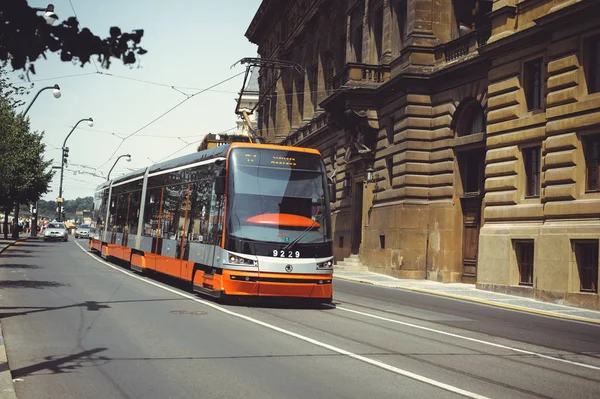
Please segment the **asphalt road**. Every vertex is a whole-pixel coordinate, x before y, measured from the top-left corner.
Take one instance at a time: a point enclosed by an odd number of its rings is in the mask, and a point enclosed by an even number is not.
[[[19,398],[327,398],[469,397],[516,398],[525,397],[600,398],[600,326],[524,313],[417,293],[340,281],[335,281],[334,306],[320,308],[280,303],[223,305],[192,294],[169,280],[144,277],[84,252],[73,240],[68,243],[29,241],[0,254],[0,314],[9,361]],[[88,242],[79,241],[86,251]]]

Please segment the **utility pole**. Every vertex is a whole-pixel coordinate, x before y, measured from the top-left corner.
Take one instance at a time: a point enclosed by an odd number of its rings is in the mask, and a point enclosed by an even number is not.
[[[60,178],[59,191],[59,195],[57,200],[58,206],[57,213],[58,211],[58,216],[57,220],[60,222],[62,219],[62,206],[63,198],[62,198],[64,167],[67,162],[68,155],[69,153],[69,149],[66,145],[68,139],[73,132],[81,122],[88,121],[89,126],[93,127],[94,122],[92,118],[85,118],[78,121],[66,137],[63,143],[62,150],[61,167]]]

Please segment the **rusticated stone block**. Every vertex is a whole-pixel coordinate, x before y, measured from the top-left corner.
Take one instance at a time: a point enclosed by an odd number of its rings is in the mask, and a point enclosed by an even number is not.
[[[385,201],[399,200],[406,197],[406,190],[404,186],[400,188],[391,188],[382,192],[374,194],[374,201],[382,202]]]
[[[542,200],[545,201],[568,200],[574,199],[576,197],[575,188],[575,184],[562,184],[560,185],[554,185],[548,186],[542,189]]]
[[[489,135],[490,134],[498,133],[506,131],[513,131],[519,129],[526,129],[532,127],[538,127],[543,126],[546,122],[546,116],[543,112],[538,114],[536,114],[525,116],[520,118],[491,125],[488,125],[487,131]]]
[[[429,164],[429,173],[435,173],[433,174],[444,173],[449,173],[453,172],[454,168],[454,161],[445,161],[443,162],[437,162]]]
[[[443,186],[441,187],[433,187],[429,189],[429,197],[430,199],[439,198],[449,198],[453,196],[454,192],[454,190],[452,186]]]
[[[496,162],[498,162],[518,159],[518,153],[519,151],[518,146],[514,145],[512,146],[494,149],[491,149],[486,152],[486,163],[489,164]]]
[[[544,217],[544,208],[542,204],[517,204],[519,205],[499,206],[494,206],[486,207],[484,211],[484,216],[486,221],[516,220],[525,220],[540,219]]]
[[[429,177],[429,184],[433,186],[446,185],[452,185],[454,181],[454,177],[453,173],[443,173],[445,174],[441,174],[431,175]]]
[[[562,132],[578,130],[582,128],[596,125],[600,123],[600,112],[595,113],[587,114],[577,116],[573,116],[563,119],[550,121],[547,125],[547,132],[550,134],[554,134]],[[567,104],[566,106],[579,104],[581,103]],[[556,107],[555,110],[562,107]]]
[[[424,199],[428,198],[429,187],[421,187],[407,186],[405,192],[407,197],[418,198],[424,198]]]
[[[493,163],[486,166],[485,172],[486,178],[489,177],[517,174],[517,161],[505,161],[503,162]]]
[[[517,203],[517,190],[512,191],[494,192],[489,192],[485,194],[485,200],[486,204],[491,205],[511,205]]]
[[[545,204],[545,215],[549,218],[562,218],[571,216],[578,217],[600,217],[600,200],[593,200],[591,201],[563,201],[549,202]]]
[[[567,72],[554,76],[550,77],[547,82],[549,91],[552,91],[574,86],[578,85],[579,79],[579,71],[575,70]]]
[[[576,179],[576,170],[575,166],[568,166],[566,167],[554,168],[546,170],[543,174],[543,180],[542,184],[548,186],[554,184],[570,183],[574,183]]]
[[[578,58],[576,54],[571,54],[557,59],[551,60],[548,64],[548,73],[551,75],[555,75],[573,70],[578,69],[580,66]]]
[[[488,101],[488,111],[489,111],[505,107],[514,105],[519,103],[518,98],[518,91],[513,91],[506,93],[502,94],[491,97]]]
[[[577,148],[579,140],[576,133],[567,133],[561,135],[553,136],[546,138],[543,143],[542,148],[544,152],[552,152],[564,150]]]
[[[518,143],[538,139],[543,139],[545,135],[545,127],[536,127],[515,132],[496,135],[488,137],[487,142],[488,147],[497,147],[505,145],[510,144]]]
[[[509,176],[493,177],[485,179],[485,189],[487,192],[498,191],[516,190],[517,186],[517,175],[512,175],[514,176]]]
[[[577,100],[578,94],[578,89],[575,87],[567,88],[549,93],[547,97],[547,107],[553,107],[574,102],[578,101]]]
[[[511,106],[491,111],[488,114],[488,123],[491,124],[499,123],[500,122],[518,118],[518,113],[519,109],[517,104],[513,106]]]
[[[562,106],[552,108],[547,110],[547,115],[548,119],[553,119],[573,114],[583,113],[589,111],[588,113],[577,117],[576,123],[582,122],[587,123],[587,118],[594,118],[590,123],[600,123],[600,97],[590,97],[584,100],[574,103],[566,104]]]
[[[518,89],[520,85],[518,77],[518,73],[520,69],[520,65],[519,61],[514,61],[492,69],[489,74],[489,79],[493,82],[489,87],[489,94],[492,95],[514,89]]]

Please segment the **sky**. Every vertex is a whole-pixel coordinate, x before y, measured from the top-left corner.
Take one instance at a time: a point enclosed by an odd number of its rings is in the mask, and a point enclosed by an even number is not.
[[[62,95],[58,100],[54,98],[51,90],[43,91],[28,112],[32,129],[43,132],[46,149],[45,158],[60,166],[62,141],[80,119],[93,117],[94,127],[83,121],[68,139],[69,165],[64,174],[63,197],[67,199],[89,196],[105,180],[79,171],[106,176],[119,155],[131,154],[131,163],[121,158],[111,173],[111,178],[165,159],[173,158],[194,152],[205,134],[235,130],[237,118],[234,112],[237,97],[243,82],[243,74],[215,88],[192,97],[160,119],[156,119],[191,95],[244,71],[244,65],[231,66],[242,58],[256,56],[257,47],[243,36],[260,4],[260,0],[215,1],[211,0],[173,0],[169,2],[154,0],[52,0],[60,22],[76,14],[82,28],[86,27],[102,38],[108,37],[111,26],[118,26],[126,33],[140,28],[144,30],[141,46],[149,51],[133,66],[125,66],[120,59],[113,59],[109,70],[99,65],[61,62],[57,53],[47,53],[48,60],[41,58],[35,62],[37,74],[28,76],[34,86],[22,100],[28,105],[40,88],[59,84]],[[59,190],[59,173],[55,174],[49,192],[41,198],[46,200],[57,199]],[[27,83],[20,77],[22,70],[10,73],[12,83]],[[27,0],[31,7],[46,7],[47,0]],[[134,133],[128,140],[121,138]]]

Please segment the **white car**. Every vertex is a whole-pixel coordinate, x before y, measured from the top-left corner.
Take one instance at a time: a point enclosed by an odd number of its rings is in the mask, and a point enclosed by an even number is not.
[[[82,224],[76,229],[75,234],[75,238],[89,238],[90,228],[89,224]]]
[[[48,225],[44,233],[44,241],[55,240],[68,241],[68,232],[64,224],[60,222],[52,222],[48,224]]]

